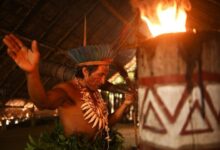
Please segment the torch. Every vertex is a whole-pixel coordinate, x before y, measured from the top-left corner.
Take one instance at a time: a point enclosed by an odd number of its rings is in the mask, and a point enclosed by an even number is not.
[[[139,128],[139,145],[140,149],[180,149],[184,148],[189,149],[200,149],[205,147],[208,149],[219,149],[220,141],[220,132],[219,128],[220,116],[220,62],[218,58],[220,55],[220,33],[216,31],[198,31],[195,29],[186,32],[185,23],[187,17],[185,11],[190,8],[189,1],[164,1],[164,3],[155,3],[155,8],[150,10],[145,8],[143,1],[138,2],[134,4],[139,8],[142,20],[146,23],[151,33],[151,37],[145,40],[139,40],[137,56],[137,63],[138,69],[137,73],[138,83],[138,105],[140,125]],[[153,9],[155,14],[150,14]]]

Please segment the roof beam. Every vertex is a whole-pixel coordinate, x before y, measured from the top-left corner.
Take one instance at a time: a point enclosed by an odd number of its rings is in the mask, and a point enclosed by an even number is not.
[[[23,19],[21,19],[21,21],[16,25],[12,31],[7,31],[3,29],[0,29],[1,32],[5,34],[10,34],[8,33],[16,32],[19,28],[23,26],[23,25],[31,16],[36,8],[39,4],[41,0],[39,0],[34,3],[34,4],[25,15]],[[4,83],[7,77],[12,71],[13,70],[16,68],[16,65],[13,65],[12,69],[10,70],[9,71],[0,83],[1,86],[5,84]],[[0,51],[2,51],[4,47],[3,43],[0,47]],[[4,53],[7,51],[3,52],[0,54],[4,55]]]
[[[108,0],[100,0],[100,1],[105,8],[107,8],[108,11],[114,16],[118,19],[124,24],[125,24],[125,25],[129,23],[121,14],[117,11],[116,10],[109,2],[106,1]]]
[[[47,33],[48,35],[48,33],[52,28],[64,14],[65,10],[66,11],[68,7],[68,5],[66,5],[63,10],[59,12],[59,13],[56,17],[48,26],[47,30],[41,34],[39,39],[43,39],[46,35]]]
[[[38,43],[40,46],[53,51],[57,50],[60,51],[61,54],[65,52],[66,51],[60,48],[56,48],[45,44],[40,42],[41,43]],[[6,81],[7,77],[8,79],[9,74],[13,73],[12,72],[16,67],[16,65],[13,65],[12,67],[4,77],[2,77],[2,82],[0,83],[0,87],[4,85]],[[23,41],[31,43],[32,39],[27,38],[20,35],[15,34],[17,35],[15,36],[17,36]],[[7,31],[3,29],[0,29],[0,33],[1,31],[3,34],[7,34],[11,32],[9,31]],[[22,87],[25,82],[24,80],[19,87]],[[16,89],[15,91],[17,91]]]
[[[71,34],[81,21],[83,21],[84,18],[81,18],[83,19],[79,19],[81,20],[77,22],[74,22],[72,26],[64,35],[64,36],[59,39],[59,41],[57,41],[55,47],[59,47],[59,45],[61,45],[66,38],[69,38],[67,37]],[[24,85],[26,81],[24,80],[23,80],[16,89],[11,95],[12,98]],[[48,54],[43,56],[42,59],[46,59],[50,56],[51,56],[54,51],[55,48],[51,48],[54,50],[48,53]],[[90,8],[87,12],[88,15],[92,10],[94,10],[97,5],[97,3],[95,3],[92,8],[91,6]],[[16,65],[15,67],[12,69],[15,69]],[[60,13],[63,14],[63,12]],[[45,81],[48,82],[48,81],[49,80]],[[54,22],[53,24],[55,24]],[[43,35],[42,37],[44,37]],[[63,49],[62,51],[64,51]],[[43,84],[45,84],[44,82]]]
[[[57,47],[61,45],[66,39],[66,38],[70,37],[69,36],[79,24],[81,22],[84,20],[84,17],[80,17],[78,22],[73,22],[73,24],[71,28],[57,41],[55,47]],[[92,10],[94,10],[97,5],[97,3],[96,3],[91,7],[90,8],[86,13],[85,15],[87,16]],[[46,59],[52,55],[52,52],[49,52],[49,53],[42,58],[42,59]]]
[[[73,32],[71,31],[75,31],[73,30],[78,26],[80,22],[84,21],[84,17],[80,17],[80,20],[77,22],[73,22],[73,24],[69,30],[65,33],[63,37],[61,37],[59,41],[58,41],[56,45],[61,45],[63,41],[67,38],[68,38],[68,36]],[[88,16],[88,14],[92,13],[90,12],[94,10],[97,5],[97,2],[91,7],[90,8],[86,13],[85,16]]]
[[[15,32],[21,27],[22,27],[22,26],[31,16],[37,5],[39,4],[40,0],[38,0],[38,1],[34,3],[34,4],[25,15],[23,19],[21,19],[21,20],[14,28],[10,33]],[[1,45],[0,50],[1,52],[4,47],[4,45]]]

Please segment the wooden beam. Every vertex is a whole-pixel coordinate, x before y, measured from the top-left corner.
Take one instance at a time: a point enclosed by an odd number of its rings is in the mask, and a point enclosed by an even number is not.
[[[36,8],[39,4],[41,0],[37,0],[31,8],[25,15],[23,20],[20,21],[15,27],[12,32],[18,31],[17,30],[21,27],[22,27],[23,24],[31,17],[33,16],[31,16]]]
[[[58,50],[61,54],[66,52],[64,51],[66,50],[64,50],[60,48],[56,48],[40,42],[39,44],[38,42],[39,46],[40,46],[44,48],[48,49],[54,52],[56,50]],[[11,74],[14,69],[15,69],[17,65],[13,65],[12,67],[7,73],[3,78],[2,76],[2,82],[0,83],[0,87],[4,85],[6,81],[7,77],[8,79],[9,74]],[[15,35],[19,37],[17,38],[19,38],[23,41],[31,43],[32,41],[32,39],[27,38],[23,36],[17,34]],[[11,32],[3,29],[0,29],[0,32],[4,33],[2,34],[7,34]],[[22,86],[25,82],[24,80],[21,84],[21,88]]]
[[[73,24],[69,30],[57,41],[55,47],[57,47],[62,44],[65,40],[65,39],[69,37],[69,36],[79,24],[81,22],[85,19],[84,18],[80,16],[79,21],[77,22],[73,22]],[[89,15],[91,11],[94,10],[98,3],[96,3],[91,7],[90,8],[86,13],[85,15],[88,16],[88,13]],[[52,54],[50,51],[49,53],[42,58],[42,59],[46,59],[52,55]]]
[[[77,27],[80,22],[80,21],[76,22],[73,22],[73,24],[71,28],[64,34],[64,36],[59,39],[56,43],[55,47],[57,47],[62,44],[65,39],[68,38],[68,37],[72,32]],[[13,97],[20,89],[21,88],[24,86],[25,82],[25,80],[23,80],[16,89],[11,95]],[[43,56],[42,59],[46,59],[50,56],[51,56],[54,51],[57,48],[48,47],[46,44],[46,47],[52,50],[52,51],[48,53],[49,54]],[[93,10],[94,10],[97,5],[97,3],[95,3],[92,8],[91,6],[87,13],[88,14]],[[66,51],[64,50],[58,49],[58,51]],[[14,65],[12,69],[15,69],[16,65],[15,67]],[[82,22],[84,18],[81,18],[83,19],[80,19]],[[11,70],[10,74],[12,72]],[[31,41],[30,39],[29,42]],[[43,35],[42,37],[44,37]]]
[[[68,37],[74,30],[79,24],[79,23],[84,21],[84,17],[80,16],[79,21],[77,22],[73,22],[72,26],[71,27],[60,39],[56,44],[57,45],[61,45],[63,41],[67,38],[68,38]],[[89,17],[87,16],[90,16],[87,14],[90,14],[92,10],[94,10],[98,3],[97,2],[92,6],[91,6],[87,12],[86,11],[85,16]],[[83,34],[83,31],[82,32]]]
[[[24,16],[23,20],[22,18],[20,22],[16,24],[16,25],[12,31],[9,32],[11,33],[16,32],[21,26],[22,28],[22,26],[26,21],[27,20],[30,18],[34,10],[39,3],[41,1],[39,0],[34,3],[34,4]],[[4,47],[4,45],[1,45],[0,50],[1,51]]]
[[[54,47],[48,44],[42,43],[43,42],[38,42],[38,45],[42,47],[47,49],[51,50],[55,51],[53,50],[65,51],[65,50],[59,47]],[[17,37],[23,41],[30,43],[34,40],[29,38],[28,38],[18,34],[15,34]],[[1,33],[6,35],[7,34],[11,33],[11,32],[4,29],[0,28],[0,31]]]
[[[126,24],[130,23],[117,11],[116,10],[109,2],[106,1],[108,0],[100,0],[100,1],[103,5],[106,9],[107,7],[107,9],[111,14],[112,12],[112,15],[119,19],[122,23],[126,25]]]
[[[52,28],[59,20],[64,14],[66,11],[69,5],[66,5],[63,10],[59,12],[59,13],[56,17],[48,26],[46,31],[41,34],[39,39],[43,39],[46,35]]]
[[[16,25],[12,31],[7,31],[3,29],[0,29],[1,32],[5,34],[7,34],[15,32],[21,27],[22,27],[25,22],[30,18],[33,13],[33,12],[39,4],[41,0],[39,0],[35,2],[33,6],[29,9],[27,13],[25,14],[23,19],[21,19],[21,21],[17,24]],[[13,65],[11,70],[9,70],[9,71],[6,75],[5,77],[4,75],[2,82],[0,82],[1,87],[3,84],[4,86],[4,82],[8,76],[12,71],[13,70],[16,68],[16,65]],[[2,51],[4,47],[3,43],[0,47],[0,51]],[[3,50],[2,54],[3,56],[6,51],[4,52]]]

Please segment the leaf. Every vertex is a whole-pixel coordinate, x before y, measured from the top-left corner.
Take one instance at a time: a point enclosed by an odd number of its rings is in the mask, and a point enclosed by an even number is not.
[[[36,146],[37,144],[34,140],[30,134],[28,137],[28,138],[30,142],[30,143],[32,146]]]
[[[28,143],[25,145],[28,146],[24,149],[27,150],[34,150],[34,147],[32,146]]]
[[[63,141],[66,139],[64,135],[62,134],[60,134],[59,137],[60,140]]]

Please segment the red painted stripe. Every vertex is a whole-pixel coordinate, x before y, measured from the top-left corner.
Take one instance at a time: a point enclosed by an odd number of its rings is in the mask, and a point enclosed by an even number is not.
[[[166,75],[162,76],[146,77],[142,77],[138,79],[138,81],[139,85],[144,86],[153,86],[155,84],[167,84],[180,83],[184,83],[186,82],[185,75],[181,75],[177,74],[179,75]],[[220,74],[218,73],[212,73],[203,71],[202,73],[202,77],[204,81],[216,82],[220,82]],[[196,73],[192,75],[192,80],[196,82],[198,82],[198,73]]]

